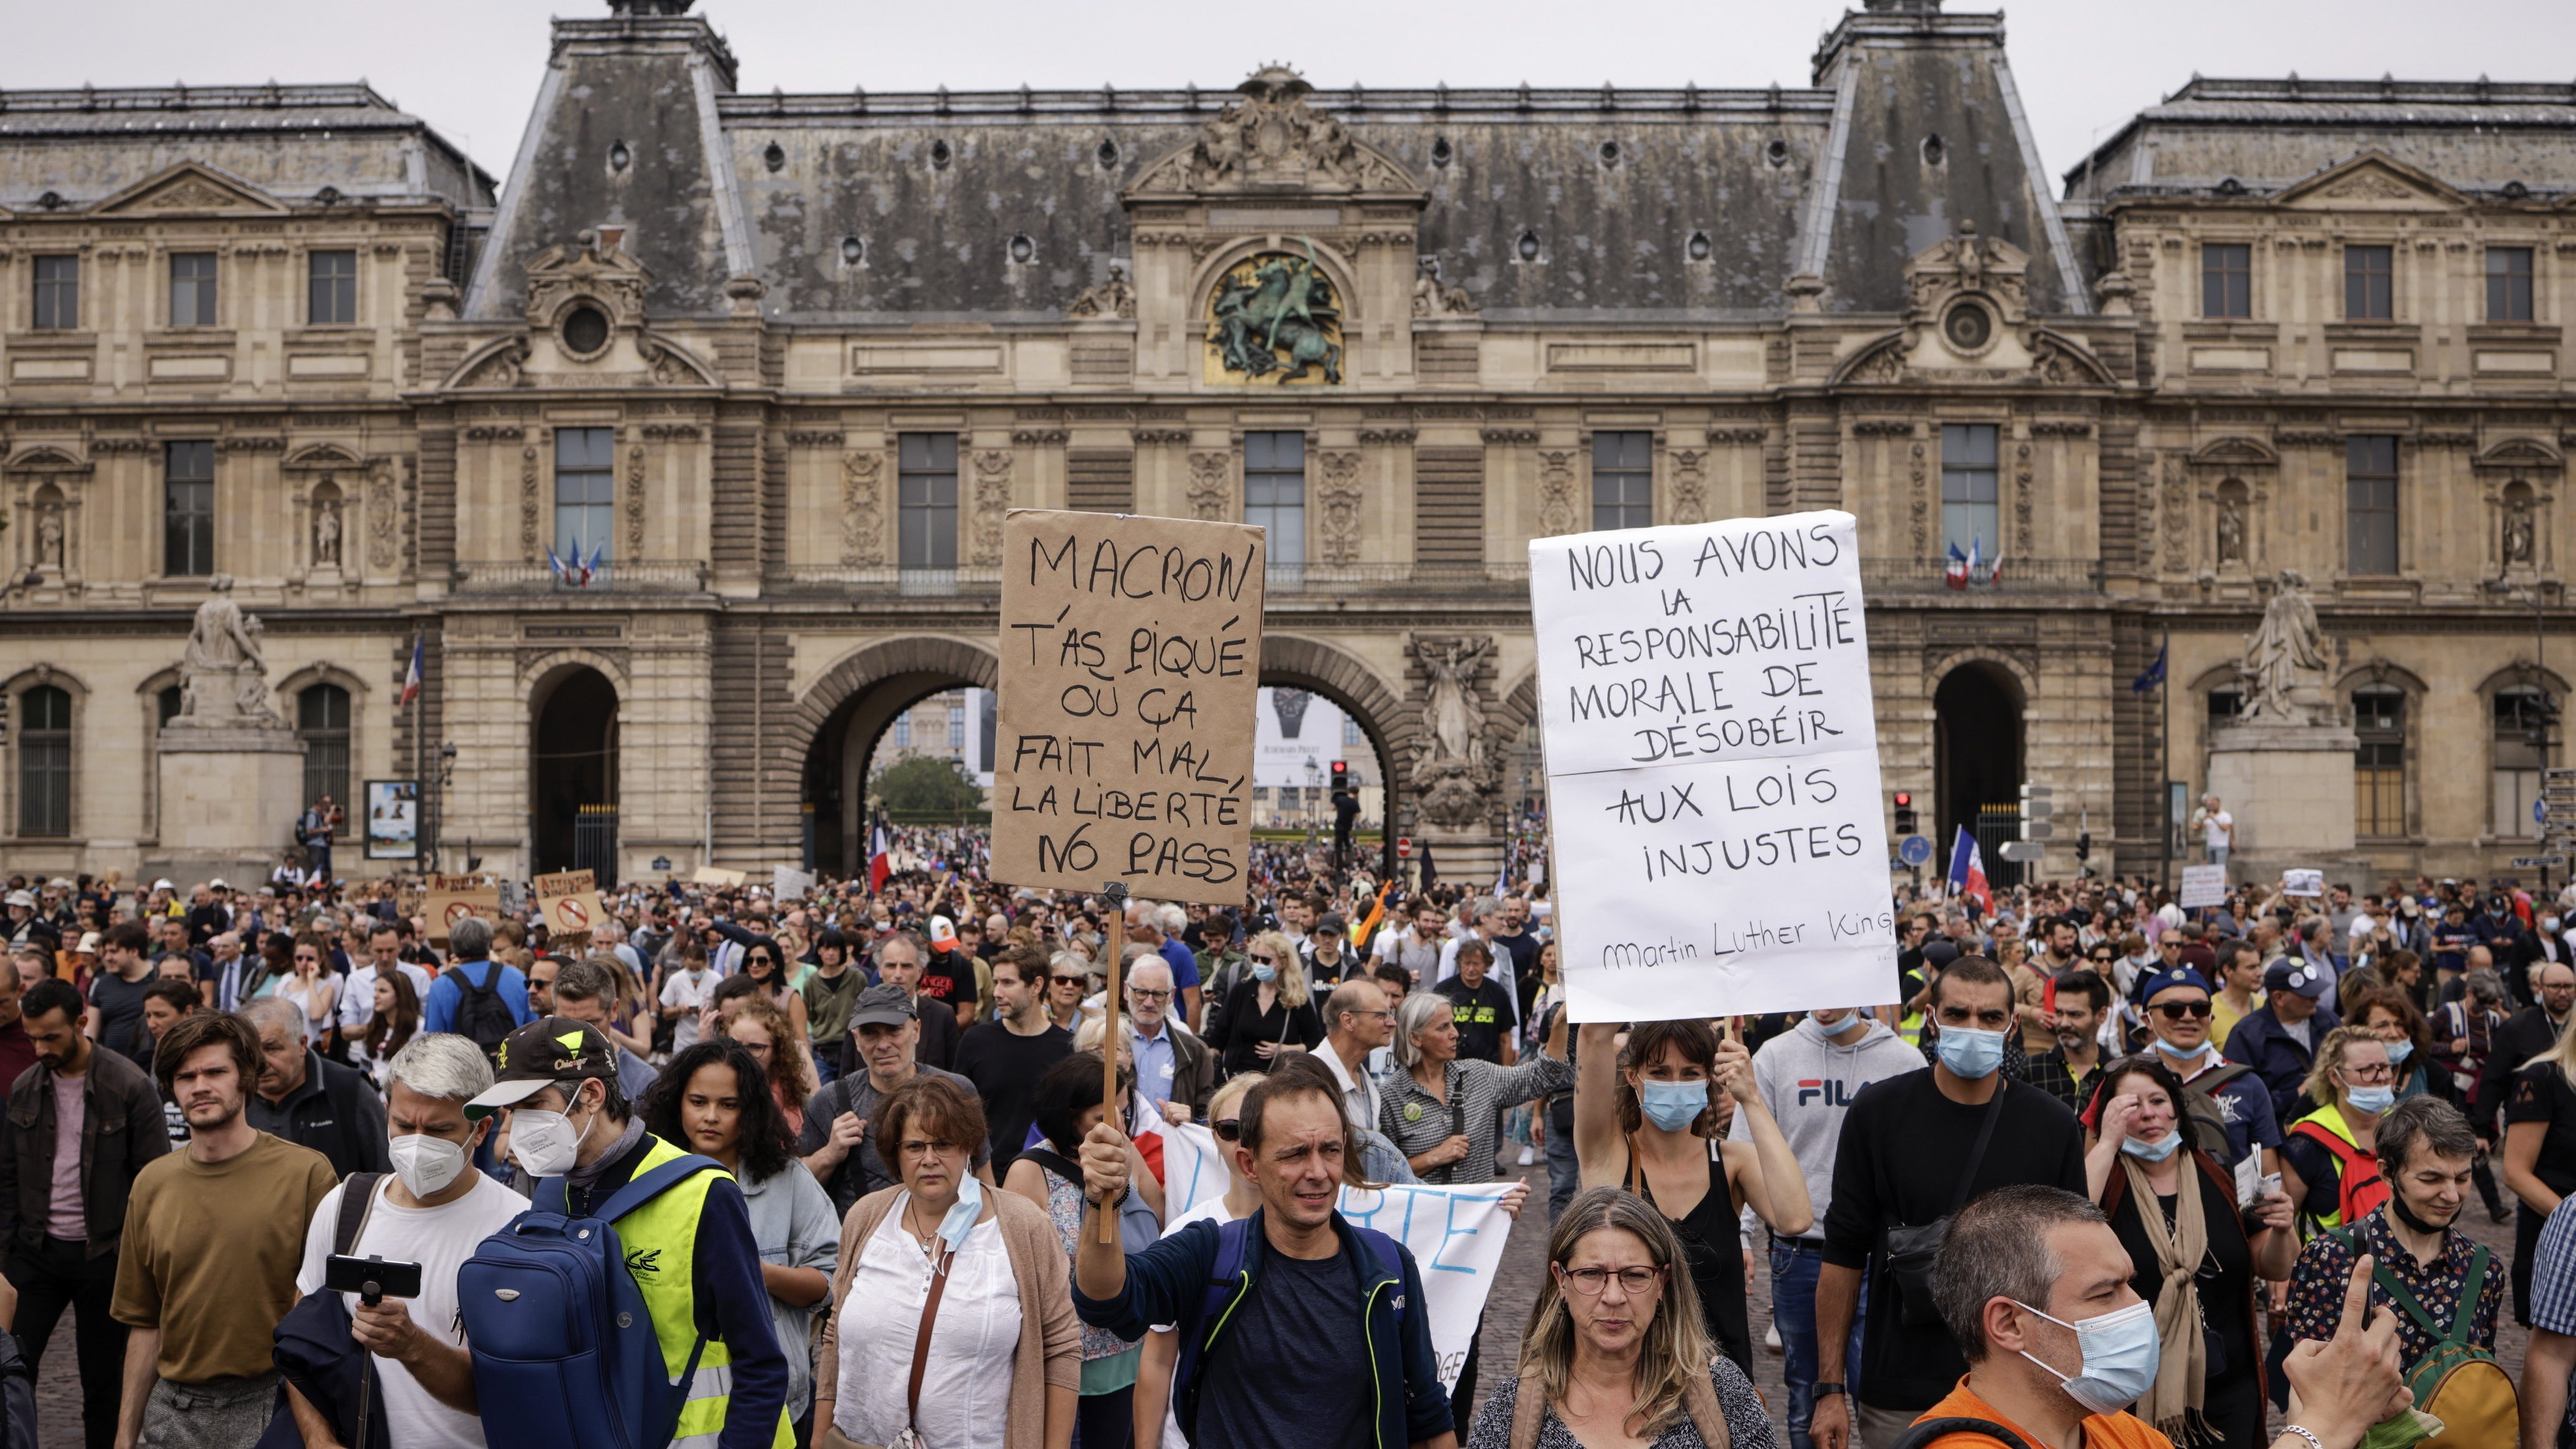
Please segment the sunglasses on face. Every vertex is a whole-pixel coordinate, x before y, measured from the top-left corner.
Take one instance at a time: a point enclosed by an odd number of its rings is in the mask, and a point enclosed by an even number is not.
[[[1210,1128],[1213,1135],[1220,1140],[1231,1143],[1240,1140],[1240,1119],[1225,1119],[1212,1122]]]
[[[1250,959],[1257,963],[1264,964],[1277,964],[1278,958],[1274,955],[1253,955]]]
[[[2169,1002],[2155,1004],[2152,1008],[2169,1020],[2180,1020],[2187,1017],[2199,1019],[2211,1017],[2213,1010],[2211,1002],[2203,1001]]]
[[[1054,984],[1071,984],[1078,985],[1083,983],[1087,978],[1082,976],[1072,975],[1055,975],[1050,978]]]

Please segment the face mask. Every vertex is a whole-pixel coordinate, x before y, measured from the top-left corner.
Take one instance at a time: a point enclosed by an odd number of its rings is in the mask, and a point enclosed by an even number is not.
[[[2218,1051],[2215,1042],[2204,1038],[2197,1046],[2185,1048],[2159,1040],[2158,1049],[2168,1056],[2186,1060],[2200,1060]]]
[[[936,1235],[946,1241],[951,1252],[960,1250],[980,1217],[983,1200],[980,1180],[970,1174],[962,1178],[957,1201],[942,1219]]]
[[[2384,1114],[2395,1102],[2394,1088],[2387,1086],[2348,1087],[2347,1098],[2350,1106],[2359,1111],[2374,1114]]]
[[[1642,1113],[1657,1126],[1667,1131],[1685,1131],[1710,1104],[1707,1083],[1646,1081],[1640,1085],[1640,1100]]]
[[[1850,1009],[1811,1010],[1810,1017],[1830,1034],[1846,1029],[1852,1024],[1853,1017]]]
[[[575,1132],[566,1114],[521,1109],[513,1114],[511,1147],[513,1159],[534,1178],[561,1176],[578,1163],[578,1151],[591,1127]],[[594,1114],[591,1125],[595,1125],[598,1117]]]
[[[2112,1415],[2147,1394],[2155,1381],[2161,1350],[2151,1302],[2144,1301],[2077,1323],[2067,1323],[2033,1309],[2028,1311],[2076,1331],[2081,1357],[2081,1369],[2076,1376],[2060,1378],[2063,1389],[2091,1414]],[[2054,1374],[2060,1371],[2024,1351],[2022,1356]]]
[[[468,1165],[467,1149],[444,1139],[423,1133],[392,1138],[389,1147],[391,1164],[404,1188],[416,1198],[427,1198],[450,1186]]]
[[[1277,975],[1276,966],[1269,964],[1263,963],[1253,965],[1251,973],[1255,980],[1261,982],[1269,982],[1275,979]]]
[[[1957,1076],[1971,1080],[1978,1080],[1995,1073],[2003,1060],[2005,1041],[2004,1032],[1945,1026],[1941,1029],[1935,1046],[1939,1060]]]
[[[2124,1139],[2119,1149],[2123,1152],[2148,1162],[2161,1162],[2172,1156],[2178,1150],[2182,1139],[2178,1130],[2170,1130],[2163,1138],[2153,1141],[2143,1141],[2134,1136]]]
[[[2384,1044],[2392,1067],[2402,1067],[2411,1054],[2413,1047],[2412,1039],[2403,1039]]]

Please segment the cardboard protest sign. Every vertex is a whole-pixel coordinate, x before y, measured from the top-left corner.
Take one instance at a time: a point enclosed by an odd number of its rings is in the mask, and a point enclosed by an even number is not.
[[[1549,538],[1530,543],[1532,607],[1555,851],[1563,968],[1571,1021],[1652,1020],[1879,1004],[1892,999],[1896,947],[1855,520],[1848,512],[1823,512]]]
[[[427,877],[423,910],[428,938],[434,942],[446,942],[453,924],[469,916],[477,916],[496,922],[500,914],[499,890],[488,878],[477,875],[432,875]]]
[[[2322,897],[2324,893],[2324,871],[2319,868],[2291,868],[2282,873],[2282,893],[2287,896],[2302,897]]]
[[[1263,529],[1235,524],[1084,512],[1013,510],[1005,519],[999,692],[990,877],[1018,886],[1088,891],[1121,879],[1137,897],[1222,904],[1241,902],[1248,851],[1266,550]]]
[[[813,872],[781,865],[773,868],[771,887],[773,897],[782,904],[802,900],[817,882],[817,875]]]
[[[743,872],[701,864],[690,876],[690,883],[725,888],[741,887],[748,878]]]
[[[554,936],[586,935],[607,918],[607,911],[597,891],[593,872],[582,870],[539,876],[534,883],[540,916]]]
[[[2178,905],[2185,909],[2217,906],[2224,903],[2226,891],[2226,867],[2218,865],[2182,866]]]

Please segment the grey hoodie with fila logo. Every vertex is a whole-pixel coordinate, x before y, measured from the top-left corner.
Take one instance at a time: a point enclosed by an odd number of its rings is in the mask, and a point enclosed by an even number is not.
[[[1810,1236],[1820,1243],[1831,1192],[1838,1145],[1848,1108],[1865,1085],[1928,1067],[1922,1054],[1882,1023],[1863,1015],[1868,1029],[1849,1045],[1837,1045],[1811,1015],[1801,1015],[1793,1029],[1766,1042],[1754,1058],[1757,1086],[1804,1173],[1817,1224]],[[1848,1031],[1849,1018],[1836,1025]]]

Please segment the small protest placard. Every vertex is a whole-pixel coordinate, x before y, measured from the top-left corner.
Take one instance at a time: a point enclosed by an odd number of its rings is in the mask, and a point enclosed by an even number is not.
[[[2322,897],[2324,893],[2324,871],[2320,868],[2292,868],[2284,871],[2282,878],[2282,893],[2287,896],[2302,897]]]
[[[606,909],[597,891],[593,871],[581,870],[538,876],[534,882],[540,917],[555,937],[585,936],[606,918]]]
[[[1564,976],[1571,1020],[1653,1020],[1876,1004],[1893,1000],[1895,943],[1855,518],[1830,511],[1549,538],[1530,543],[1532,605],[1555,850]]]
[[[487,877],[476,875],[430,875],[426,880],[423,914],[429,939],[434,942],[446,942],[453,924],[470,915],[497,922],[500,912],[499,890]]]
[[[2219,865],[2182,866],[2178,905],[2185,909],[2217,906],[2224,903],[2226,892],[2226,867]]]
[[[1248,856],[1266,549],[1262,529],[1223,522],[1016,509],[1005,518],[1000,615],[1001,650],[990,877],[1015,886],[1091,891],[1116,878],[1138,897],[1239,905]]]
[[[781,865],[773,868],[771,887],[773,898],[782,904],[800,900],[816,885],[817,875],[813,872]]]

